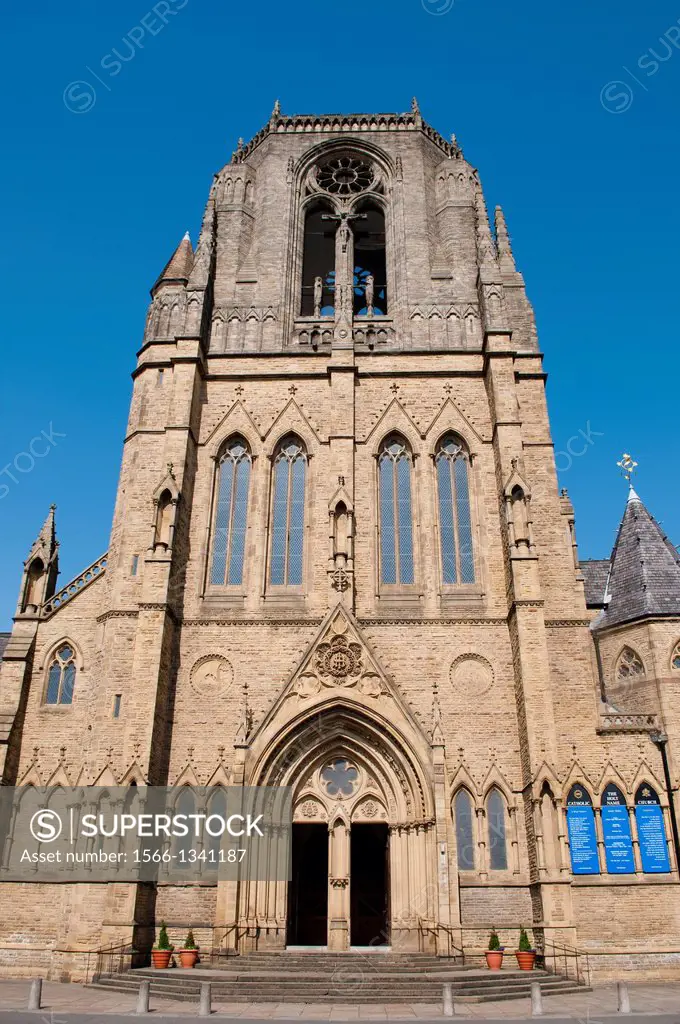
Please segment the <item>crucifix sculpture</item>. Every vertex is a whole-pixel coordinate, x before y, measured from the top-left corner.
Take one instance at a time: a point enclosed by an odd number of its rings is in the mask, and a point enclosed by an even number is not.
[[[321,219],[338,221],[338,225],[335,238],[335,321],[336,325],[344,324],[347,328],[351,327],[353,316],[354,272],[354,235],[350,221],[368,218],[366,213],[352,214],[346,211],[342,211],[336,214],[323,214]]]

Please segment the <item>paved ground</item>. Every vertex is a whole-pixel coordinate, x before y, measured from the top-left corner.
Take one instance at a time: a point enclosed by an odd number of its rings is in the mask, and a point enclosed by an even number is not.
[[[126,1021],[136,1009],[135,995],[95,990],[72,984],[45,983],[43,987],[43,1011],[31,1013],[20,1013],[27,1005],[29,981],[0,979],[0,1024],[91,1024],[102,1021],[109,1024]],[[443,1019],[441,1007],[436,1005],[370,1005],[356,1006],[335,1004],[215,1003],[213,1016],[268,1022],[274,1019],[302,1019],[306,1021],[417,1020],[421,1022]],[[616,1014],[617,1007],[615,986],[603,985],[590,992],[544,997],[544,1015],[556,1024],[561,1020],[596,1024],[599,1019]],[[658,1024],[680,1024],[680,984],[629,985],[632,1015],[624,1019],[639,1024],[643,1019]],[[456,1005],[456,1016],[481,1019],[489,1021],[526,1020],[530,1018],[530,1001],[525,998],[511,1001]],[[168,1024],[175,1022],[186,1024],[188,1018],[197,1016],[198,1004],[151,998],[152,1016]]]

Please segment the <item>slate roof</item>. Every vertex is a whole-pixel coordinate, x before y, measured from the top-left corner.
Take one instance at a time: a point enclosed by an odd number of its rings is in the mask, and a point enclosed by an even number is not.
[[[597,628],[601,629],[650,616],[680,616],[680,555],[631,487],[626,507],[611,557],[611,568],[607,588],[610,599],[597,622]]]
[[[2,661],[5,649],[7,645],[11,635],[10,633],[0,633],[0,661]]]
[[[586,604],[589,608],[604,608],[606,587],[611,564],[610,559],[584,560],[579,563],[584,577]]]

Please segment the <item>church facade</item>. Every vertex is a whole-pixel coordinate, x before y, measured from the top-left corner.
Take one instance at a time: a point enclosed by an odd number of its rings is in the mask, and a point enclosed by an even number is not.
[[[126,941],[145,949],[161,919],[177,945],[190,926],[203,949],[388,948],[479,956],[494,925],[510,950],[523,924],[539,950],[587,949],[594,973],[677,977],[680,972],[677,801],[680,730],[680,557],[632,489],[611,559],[579,562],[571,500],[558,489],[535,320],[500,207],[490,224],[478,173],[459,149],[424,122],[416,103],[408,114],[285,116],[277,106],[265,127],[214,177],[195,251],[186,235],[155,284],[137,362],[109,549],[76,579],[59,590],[54,508],[29,553],[0,674],[0,747],[4,786],[289,785],[294,797],[292,881],[161,884],[4,882],[0,886],[0,971],[82,978],[86,952]]]

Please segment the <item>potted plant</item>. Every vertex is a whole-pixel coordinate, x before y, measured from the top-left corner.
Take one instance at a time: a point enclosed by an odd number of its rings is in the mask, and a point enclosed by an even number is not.
[[[190,928],[183,946],[179,952],[180,963],[182,968],[193,968],[198,960],[198,950],[196,946],[192,930]]]
[[[489,939],[488,949],[485,953],[488,968],[492,970],[498,970],[502,968],[503,954],[503,948],[501,947],[499,938],[495,928],[493,926]]]
[[[152,959],[154,968],[159,969],[164,969],[168,968],[171,956],[175,946],[170,944],[165,923],[162,920],[159,934],[158,941],[152,950]]]
[[[521,926],[520,931],[519,945],[516,954],[517,962],[520,969],[525,970],[533,970],[536,956],[536,952],[531,945],[525,928]]]

